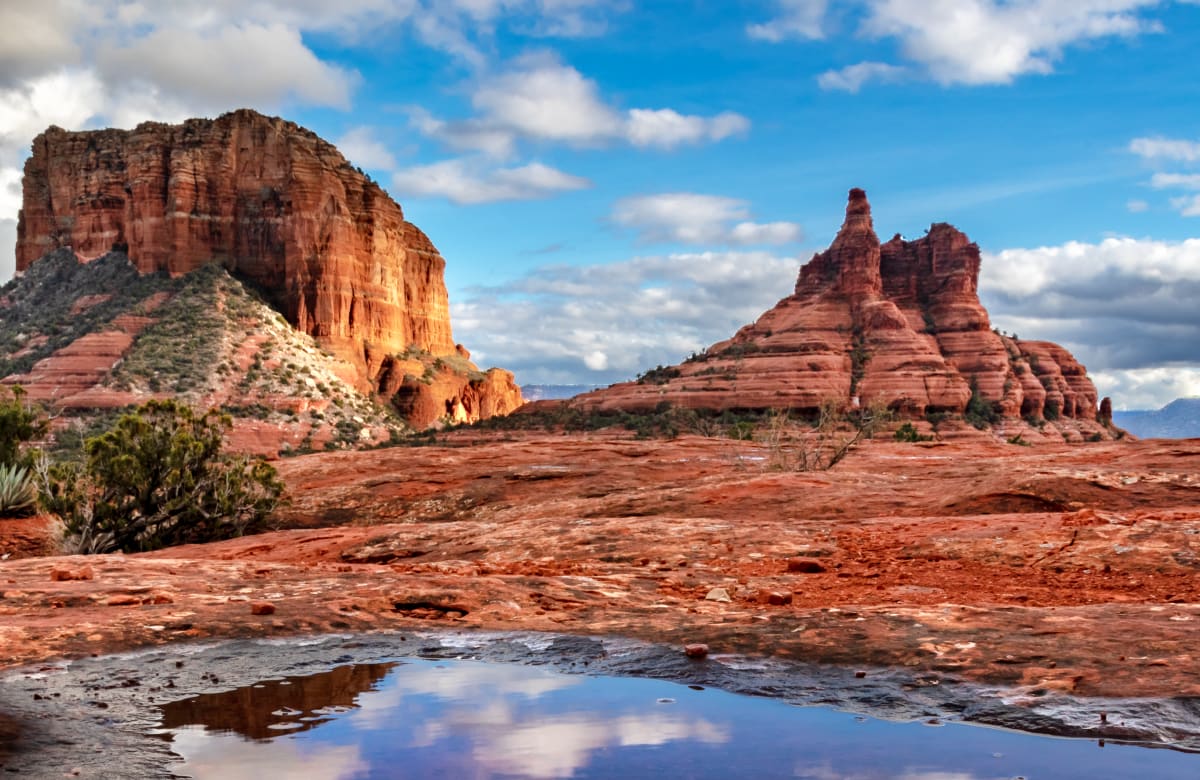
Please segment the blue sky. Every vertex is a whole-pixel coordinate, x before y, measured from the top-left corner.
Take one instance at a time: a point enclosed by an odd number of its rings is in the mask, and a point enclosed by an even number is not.
[[[388,189],[445,255],[455,332],[481,363],[514,369],[520,382],[608,383],[671,362],[726,336],[789,292],[800,264],[830,241],[841,220],[847,188],[867,188],[879,234],[918,236],[931,222],[952,221],[985,251],[981,294],[997,325],[1027,338],[1057,339],[1075,352],[1119,409],[1155,406],[1200,391],[1200,65],[1200,5],[1194,0],[807,0],[628,2],[581,0],[346,0],[336,5],[318,0],[178,0],[160,3],[63,0],[5,0],[0,21],[0,276],[11,273],[20,168],[32,137],[51,122],[67,127],[131,126],[146,119],[174,120],[247,106],[293,119],[326,137]]]

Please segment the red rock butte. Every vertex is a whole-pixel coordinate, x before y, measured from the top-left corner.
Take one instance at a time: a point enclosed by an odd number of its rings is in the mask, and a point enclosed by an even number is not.
[[[974,394],[992,405],[1001,417],[1067,421],[1075,433],[1095,434],[1105,427],[1097,423],[1097,392],[1084,367],[1063,348],[1050,342],[1019,340],[994,331],[976,293],[981,257],[978,246],[950,224],[937,223],[919,240],[905,241],[898,235],[882,244],[877,237],[865,191],[851,189],[844,223],[831,246],[801,268],[794,293],[728,340],[716,344],[678,366],[652,371],[638,382],[624,383],[578,397],[574,403],[586,409],[647,410],[665,401],[680,407],[708,410],[747,409],[815,410],[830,400],[845,407],[881,401],[906,417],[964,413]]]
[[[214,119],[192,119],[178,125],[146,122],[131,130],[66,131],[53,126],[38,136],[24,168],[23,205],[19,218],[16,257],[19,273],[54,249],[69,247],[84,263],[115,250],[125,252],[140,273],[186,274],[216,260],[262,292],[296,329],[308,333],[359,370],[362,387],[377,390],[381,373],[396,374],[394,355],[417,352],[466,358],[468,353],[453,341],[443,274],[445,262],[425,233],[405,219],[400,206],[328,143],[294,123],[240,109]],[[487,388],[468,389],[468,380],[440,382],[442,392],[467,396],[479,407],[509,411],[521,402],[510,373],[505,377],[490,377]],[[438,396],[431,404],[442,415],[464,399]],[[491,397],[499,387],[506,398]]]

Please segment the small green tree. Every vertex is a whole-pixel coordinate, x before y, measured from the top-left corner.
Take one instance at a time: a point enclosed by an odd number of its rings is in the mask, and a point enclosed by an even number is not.
[[[0,392],[0,465],[15,466],[29,466],[33,459],[22,452],[22,445],[45,434],[48,428],[48,421],[40,409],[26,401],[26,391],[17,384]]]
[[[231,425],[231,418],[211,410],[200,417],[187,406],[172,400],[152,401],[121,417],[112,429],[85,442],[83,463],[42,464],[42,501],[47,510],[63,519],[65,545],[74,552],[146,551],[179,544],[209,542],[261,531],[284,491],[274,469],[262,459],[222,453],[224,434]]]
[[[982,396],[979,390],[976,377],[972,377],[969,386],[971,394],[964,412],[964,417],[966,421],[979,430],[984,430],[1002,420],[1002,407],[999,402],[989,401]]]

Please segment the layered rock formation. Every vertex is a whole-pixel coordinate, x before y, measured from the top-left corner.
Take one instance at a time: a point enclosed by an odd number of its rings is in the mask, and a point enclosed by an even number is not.
[[[1098,395],[1084,368],[1062,347],[1046,342],[1017,340],[994,331],[976,293],[981,253],[965,234],[945,223],[934,224],[923,238],[907,242],[898,235],[882,245],[875,232],[865,191],[856,188],[850,192],[845,222],[831,246],[801,268],[794,293],[733,336],[678,366],[652,371],[638,382],[621,384],[580,397],[574,402],[585,409],[649,410],[664,402],[692,409],[786,409],[810,412],[831,401],[846,408],[880,401],[909,418],[984,410],[991,416],[1037,422],[1064,419],[1095,421]],[[1099,432],[1100,424],[1085,425],[1088,434]]]
[[[310,335],[358,369],[360,387],[372,389],[385,364],[397,353],[416,350],[434,356],[458,354],[451,332],[443,259],[428,238],[405,218],[400,207],[376,184],[349,164],[333,146],[295,124],[242,109],[214,119],[193,119],[178,125],[143,123],[133,130],[68,132],[53,126],[36,138],[24,174],[24,199],[18,227],[17,266],[19,272],[53,250],[69,246],[84,263],[114,250],[126,253],[141,274],[165,272],[178,277],[216,260],[264,294],[295,328]],[[520,404],[519,388],[499,375],[486,382],[487,392],[500,393],[483,406],[507,411]],[[462,398],[438,398],[432,402],[453,408]]]

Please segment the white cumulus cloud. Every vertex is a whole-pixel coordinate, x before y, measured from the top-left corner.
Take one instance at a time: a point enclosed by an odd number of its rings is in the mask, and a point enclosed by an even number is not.
[[[671,109],[631,109],[628,113],[624,129],[625,136],[633,145],[641,147],[651,146],[669,148],[685,144],[719,141],[748,131],[750,123],[744,116],[731,112],[725,112],[710,118],[681,114]]]
[[[590,181],[537,162],[510,168],[492,168],[485,161],[471,158],[457,158],[427,165],[415,166],[396,171],[392,178],[392,185],[397,194],[421,197],[444,197],[458,204],[475,204],[502,201],[539,199],[560,192],[583,189],[591,186]]]
[[[1200,161],[1200,142],[1186,139],[1174,139],[1161,137],[1141,137],[1133,139],[1130,143],[1130,151],[1135,154],[1148,160],[1165,160],[1187,162],[1195,162]]]
[[[271,106],[292,98],[311,105],[348,109],[356,73],[322,61],[305,45],[298,30],[278,23],[269,25],[233,24],[211,31],[187,29],[160,29],[128,46],[111,45],[101,48],[97,58],[99,71],[108,83],[147,82],[188,105],[210,111],[217,111],[245,106]]]
[[[1129,147],[1131,152],[1143,158],[1148,165],[1157,167],[1167,163],[1184,171],[1156,171],[1152,176],[1149,183],[1152,188],[1158,190],[1180,190],[1191,191],[1200,190],[1200,173],[1195,172],[1195,164],[1200,161],[1200,142],[1162,137],[1144,137],[1131,140]],[[1200,195],[1187,194],[1170,197],[1169,205],[1185,217],[1200,216]]]
[[[861,32],[873,38],[896,38],[906,59],[923,67],[934,80],[944,84],[987,84],[1008,83],[1020,75],[1049,73],[1068,46],[1102,38],[1134,36],[1159,29],[1156,23],[1141,16],[1140,10],[1158,5],[1157,0],[1020,0],[1012,3],[999,0],[867,0],[868,11]]]
[[[891,82],[903,78],[907,73],[905,68],[881,62],[865,61],[836,70],[826,71],[818,76],[818,85],[824,90],[839,90],[856,93],[868,82]]]
[[[629,197],[618,201],[614,206],[611,217],[615,224],[638,231],[641,242],[678,242],[691,244],[758,245],[781,245],[799,240],[802,234],[799,224],[788,222],[757,223],[748,220],[751,215],[748,202],[739,199],[696,193],[678,192]]]
[[[1171,200],[1171,204],[1183,217],[1195,217],[1200,216],[1200,195],[1189,195],[1173,198]]]
[[[501,286],[476,288],[452,304],[451,312],[456,334],[487,360],[514,370],[522,383],[603,383],[627,379],[657,364],[671,364],[730,335],[793,291],[799,260],[764,252],[734,251],[684,253],[642,257],[601,265],[579,266],[550,265],[538,268],[521,278]],[[494,327],[498,320],[507,323],[503,329]]]
[[[1097,243],[1069,242],[1062,245],[984,253],[979,292],[996,325],[1019,334],[1023,338],[1055,340],[1067,347],[1089,368],[1102,394],[1111,395],[1118,406],[1162,406],[1175,396],[1163,395],[1148,400],[1148,384],[1135,382],[1136,376],[1151,376],[1150,372],[1200,372],[1200,356],[1194,346],[1200,343],[1200,309],[1194,304],[1200,295],[1200,238],[1175,242],[1113,237]],[[1125,399],[1120,394],[1136,386],[1139,401]],[[1157,382],[1163,393],[1171,392],[1167,383]]]
[[[364,168],[380,170],[394,170],[397,166],[395,158],[387,146],[376,138],[372,129],[363,125],[349,130],[335,142],[335,147],[353,164]]]
[[[685,114],[669,108],[634,108],[623,111],[602,97],[597,83],[551,54],[540,53],[523,56],[501,71],[483,79],[471,90],[470,102],[477,115],[463,120],[444,120],[419,109],[409,111],[413,128],[453,149],[485,152],[500,157],[511,155],[519,141],[562,144],[582,148],[624,143],[636,146],[669,149],[684,145],[716,142],[748,131],[750,120],[734,112],[722,112],[712,116]]]
[[[895,41],[904,63],[865,62],[821,74],[823,88],[855,91],[868,82],[895,80],[900,74],[895,68],[922,75],[944,85],[1006,84],[1023,75],[1051,73],[1068,48],[1108,38],[1131,38],[1161,30],[1161,24],[1147,12],[1163,4],[1158,0],[852,0],[840,5],[840,11],[855,10],[860,16],[857,34],[868,39]],[[748,36],[775,43],[787,39],[813,39],[825,36],[829,4],[823,0],[775,0],[779,12],[773,20],[747,27]]]
[[[809,39],[819,39],[824,37],[823,23],[827,10],[828,0],[775,0],[774,4],[777,8],[777,15],[766,22],[749,24],[746,28],[747,35],[752,38],[777,43],[790,38]]]

